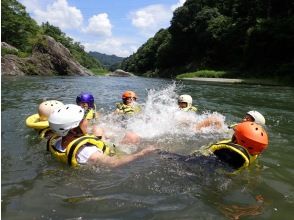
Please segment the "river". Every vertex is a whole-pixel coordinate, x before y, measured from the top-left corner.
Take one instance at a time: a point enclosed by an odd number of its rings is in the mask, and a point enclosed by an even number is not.
[[[294,166],[293,161],[294,147],[294,88],[290,87],[235,84],[227,84],[191,81],[175,82],[163,79],[107,77],[2,77],[1,104],[1,181],[2,219],[26,219],[238,219],[240,215],[242,219],[292,219],[294,199]],[[95,98],[95,102],[101,115],[101,125],[113,131],[116,142],[123,135],[123,131],[119,130],[109,113],[115,109],[115,103],[119,102],[122,92],[130,89],[135,91],[139,97],[138,101],[146,110],[143,115],[129,122],[126,129],[136,131],[145,140],[141,146],[120,146],[121,150],[129,154],[140,149],[151,143],[164,150],[186,155],[203,145],[229,136],[228,125],[239,121],[247,111],[254,109],[260,111],[266,117],[266,129],[269,135],[270,143],[268,148],[254,165],[238,174],[230,175],[210,169],[208,164],[185,164],[172,160],[164,159],[155,153],[122,167],[113,169],[102,166],[71,168],[59,163],[46,152],[46,141],[39,139],[35,131],[25,126],[25,119],[30,115],[36,113],[38,104],[45,99],[56,99],[66,104],[75,103],[76,96],[82,91],[91,91]],[[210,128],[194,133],[189,126],[177,124],[170,111],[176,108],[176,96],[185,93],[190,94],[198,108],[198,115],[190,120],[194,122],[213,114],[223,121],[223,127],[219,129]]]

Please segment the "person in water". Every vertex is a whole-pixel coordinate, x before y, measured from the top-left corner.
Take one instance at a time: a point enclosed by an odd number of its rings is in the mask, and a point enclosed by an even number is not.
[[[244,116],[241,121],[241,123],[244,122],[248,121],[250,122],[254,122],[263,126],[265,125],[265,119],[263,115],[260,112],[253,110],[249,111],[244,115]],[[238,124],[232,124],[234,125],[230,125],[229,128],[232,128]]]
[[[49,126],[48,119],[50,115],[54,110],[56,108],[63,106],[63,103],[59,101],[55,100],[49,100],[42,102],[38,107],[38,118],[36,122],[36,124],[40,123],[45,124],[46,122],[46,126],[41,128],[42,129],[38,129],[39,137],[42,138],[46,138],[50,137],[53,133]]]
[[[195,163],[206,158],[208,159],[212,157],[218,159],[216,160],[220,162],[228,167],[230,171],[235,171],[247,167],[253,163],[257,158],[268,146],[268,142],[269,142],[267,133],[262,126],[254,122],[247,121],[237,124],[234,128],[234,133],[231,139],[220,141],[211,145],[205,146],[196,151],[190,155],[186,156],[179,155],[175,154],[170,154],[165,152],[161,153],[169,158],[167,159],[175,159],[183,161],[186,163]]]
[[[196,112],[197,110],[197,108],[196,107],[192,105],[193,100],[191,96],[186,94],[182,95],[181,94],[178,98],[178,101],[179,109],[186,112]]]
[[[117,107],[115,111],[115,113],[119,114],[132,115],[136,114],[137,113],[141,112],[141,108],[136,102],[137,98],[138,98],[134,91],[125,91],[122,95],[122,103],[117,103],[116,106]]]
[[[199,131],[201,129],[206,127],[213,126],[218,129],[222,127],[223,124],[219,117],[211,116],[203,120],[196,124],[194,128],[196,130],[194,131]],[[245,114],[240,123],[248,121],[250,122],[254,122],[260,125],[264,126],[265,124],[265,119],[263,115],[257,111],[253,110],[249,111]],[[238,124],[239,123],[235,123],[235,124],[228,126],[228,128],[232,128]]]
[[[152,146],[151,146],[131,155],[120,155],[119,157],[115,155],[115,151],[112,149],[99,138],[93,135],[87,135],[86,132],[87,120],[84,119],[84,111],[80,106],[69,104],[54,110],[54,111],[49,118],[49,126],[58,134],[50,138],[47,143],[47,150],[51,152],[57,159],[71,166],[75,166],[83,164],[101,164],[112,167],[117,167],[128,163],[146,155],[155,150]]]
[[[76,98],[76,104],[83,108],[85,113],[84,118],[85,119],[87,119],[88,123],[87,122],[88,128],[89,129],[87,129],[89,133],[94,134],[99,137],[101,137],[105,134],[104,133],[103,129],[94,124],[97,120],[99,116],[98,112],[96,111],[96,107],[94,97],[91,93],[87,92],[81,92]],[[84,122],[85,124],[87,123],[85,122]]]
[[[81,92],[76,98],[76,104],[80,106],[84,109],[85,113],[84,118],[88,120],[95,119],[99,118],[98,117],[98,113],[96,111],[96,106],[94,101],[94,97],[91,93],[87,92]]]

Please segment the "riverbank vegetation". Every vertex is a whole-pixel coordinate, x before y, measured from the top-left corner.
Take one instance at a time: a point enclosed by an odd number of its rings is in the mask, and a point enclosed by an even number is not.
[[[203,0],[187,0],[184,5],[175,11],[169,28],[160,30],[144,44],[132,55],[122,62],[121,66],[124,70],[142,75],[161,77],[175,77],[179,74],[199,71],[204,69],[223,70],[227,73],[234,72],[234,76],[238,78],[242,77],[247,78],[277,78],[289,82],[294,82],[294,9],[294,3],[291,1],[268,1],[258,0],[250,1],[244,0],[238,1],[222,0],[224,1],[214,0],[205,1]],[[214,77],[224,77],[231,76],[231,74],[222,74],[218,73]]]
[[[177,79],[190,78],[199,77],[216,78],[229,78],[229,76],[233,75],[229,72],[221,71],[205,70],[201,70],[199,71],[186,73],[177,75],[176,77]]]
[[[80,64],[88,69],[92,70],[96,74],[101,74],[107,72],[107,71],[101,64],[98,60],[91,56],[84,50],[84,46],[79,43],[75,41],[64,33],[59,28],[52,25],[47,22],[39,25],[32,19],[26,11],[24,6],[15,0],[1,0],[1,40],[16,48],[18,50],[10,50],[1,48],[2,55],[9,54],[13,54],[18,56],[22,58],[30,55],[34,46],[38,44],[43,44],[42,40],[43,40],[42,36],[47,35],[52,37],[68,49],[75,60],[77,60]]]

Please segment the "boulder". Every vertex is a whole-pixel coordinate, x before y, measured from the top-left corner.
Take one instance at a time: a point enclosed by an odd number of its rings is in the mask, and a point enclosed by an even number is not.
[[[19,76],[24,76],[25,74],[22,70],[22,68],[26,65],[24,60],[20,58],[15,55],[9,54],[2,56],[1,59],[1,73],[2,75]]]
[[[135,76],[135,75],[129,72],[123,71],[125,70],[118,69],[113,72],[108,74],[108,76],[124,77],[128,77]]]
[[[7,49],[11,51],[18,52],[18,49],[10,45],[5,42],[1,42],[1,48],[3,48]]]
[[[2,70],[1,74],[4,75],[73,75],[88,76],[93,75],[93,73],[78,63],[72,56],[69,50],[60,43],[53,38],[49,36],[44,35],[33,48],[31,56],[27,58],[20,58],[16,56],[9,54],[4,55],[1,59],[2,66],[1,69]]]

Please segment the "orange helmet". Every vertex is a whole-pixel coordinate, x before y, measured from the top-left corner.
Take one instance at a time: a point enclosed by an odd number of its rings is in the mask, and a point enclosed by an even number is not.
[[[130,98],[134,98],[137,99],[137,97],[135,93],[136,92],[130,91],[125,91],[122,95],[122,99]]]
[[[261,154],[260,153],[267,148],[268,144],[268,136],[266,132],[263,128],[263,127],[259,125],[254,122],[243,122],[241,123],[240,123],[234,127],[234,137],[236,138],[237,144],[238,144],[245,147],[251,155]]]

